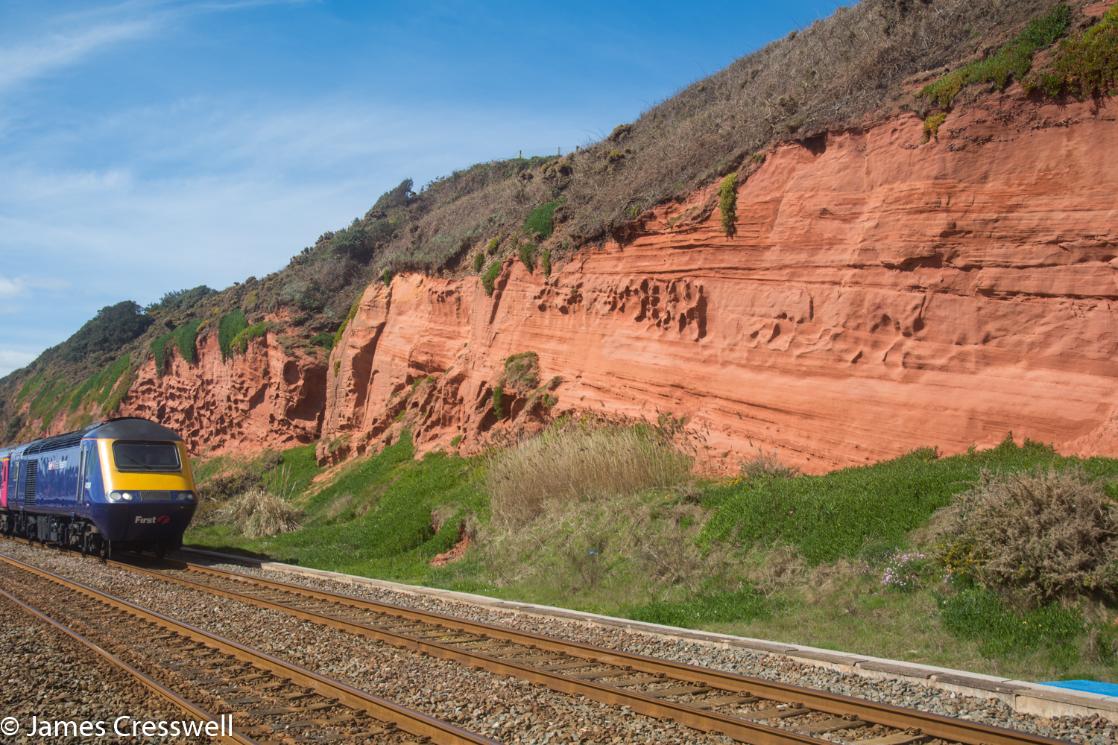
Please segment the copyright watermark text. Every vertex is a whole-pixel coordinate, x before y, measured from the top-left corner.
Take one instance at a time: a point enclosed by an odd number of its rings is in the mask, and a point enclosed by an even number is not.
[[[216,720],[157,720],[137,718],[125,715],[108,720],[55,720],[34,716],[21,720],[11,715],[0,719],[0,734],[10,738],[19,735],[48,739],[67,737],[129,739],[176,737],[214,737],[229,736],[233,734],[232,715],[222,715]]]

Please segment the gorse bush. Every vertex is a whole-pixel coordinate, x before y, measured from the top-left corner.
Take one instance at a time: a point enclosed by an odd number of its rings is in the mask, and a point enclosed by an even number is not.
[[[938,134],[940,128],[946,120],[947,114],[944,112],[937,112],[928,115],[924,120],[923,124],[924,140],[927,142],[934,140],[938,141]]]
[[[1118,504],[1106,494],[1100,483],[1087,477],[1081,468],[997,475],[983,474],[980,483],[957,500],[942,519],[942,556],[949,569],[1032,607],[1055,600],[1091,596],[1118,599]]]
[[[738,177],[736,173],[731,173],[724,177],[719,188],[719,206],[723,231],[728,236],[733,236],[736,231],[736,202],[738,182]]]
[[[613,495],[634,494],[647,489],[677,485],[690,479],[691,459],[652,431],[644,428],[625,428],[613,427],[592,429],[577,424],[550,429],[507,450],[496,453],[489,460],[487,483],[494,521],[510,524],[523,524],[535,517],[549,500],[567,501],[592,499]]]
[[[539,362],[537,353],[531,351],[511,355],[504,360],[504,369],[503,382],[515,391],[523,392],[538,387],[540,383]]]
[[[1113,6],[1106,13],[1100,22],[1092,26],[1076,37],[1063,41],[1047,68],[1028,77],[1024,86],[1031,91],[1038,90],[1052,97],[1066,94],[1082,98],[1107,96],[1118,92],[1118,6]]]
[[[1071,8],[1065,3],[1060,3],[1047,13],[1032,20],[1019,35],[982,60],[975,61],[944,76],[922,89],[921,96],[943,109],[949,109],[957,95],[968,85],[980,83],[989,83],[1003,90],[1012,80],[1023,81],[1031,69],[1035,53],[1052,45],[1067,32],[1071,21]]]

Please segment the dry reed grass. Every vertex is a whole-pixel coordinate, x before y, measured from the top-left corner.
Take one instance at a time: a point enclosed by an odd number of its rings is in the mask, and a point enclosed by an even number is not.
[[[650,429],[612,427],[593,429],[578,424],[548,430],[509,449],[490,456],[487,480],[494,522],[512,525],[525,524],[541,514],[546,503],[554,501],[566,502],[632,494],[651,488],[674,486],[690,479],[691,460]]]

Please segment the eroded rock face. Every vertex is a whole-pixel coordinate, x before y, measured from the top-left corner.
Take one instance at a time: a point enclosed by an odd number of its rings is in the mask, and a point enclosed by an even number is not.
[[[653,212],[630,244],[584,249],[547,279],[511,262],[488,298],[475,277],[453,280],[407,275],[368,288],[328,367],[320,457],[333,460],[375,446],[407,423],[423,449],[456,444],[467,453],[566,410],[656,421],[662,415],[686,419],[685,436],[708,470],[729,470],[760,449],[777,452],[787,463],[815,472],[892,457],[921,446],[949,452],[992,445],[1009,433],[1055,444],[1061,451],[1118,455],[1118,172],[1106,154],[1118,151],[1118,125],[1113,111],[1085,105],[1039,107],[1004,97],[948,117],[936,142],[924,143],[921,120],[907,114],[864,132],[839,134],[777,149],[738,191],[736,234],[727,238],[720,224],[713,188]],[[508,355],[534,351],[555,405],[535,394],[516,393],[502,419],[494,412],[493,393]]]
[[[188,364],[176,354],[169,356],[164,376],[157,375],[154,360],[149,359],[140,369],[120,412],[121,416],[140,416],[156,420],[177,431],[195,453],[255,452],[268,448],[283,448],[316,440],[320,431],[325,395],[326,370],[324,362],[298,353],[289,354],[279,344],[271,332],[250,342],[244,353],[224,360],[215,333],[199,336],[196,363]]]

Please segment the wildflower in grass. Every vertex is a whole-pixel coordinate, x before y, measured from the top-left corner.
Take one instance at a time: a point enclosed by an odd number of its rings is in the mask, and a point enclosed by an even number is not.
[[[883,571],[881,583],[883,587],[905,591],[910,591],[917,588],[927,567],[927,557],[923,552],[894,552],[889,558]]]

